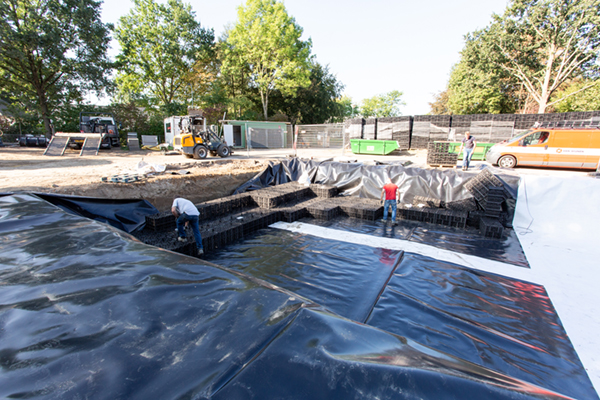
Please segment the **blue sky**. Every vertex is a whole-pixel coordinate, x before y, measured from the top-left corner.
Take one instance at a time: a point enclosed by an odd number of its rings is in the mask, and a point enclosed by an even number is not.
[[[330,70],[345,86],[344,94],[352,98],[354,102],[393,90],[401,90],[406,105],[400,109],[404,115],[420,115],[428,113],[434,94],[445,89],[451,68],[459,59],[464,43],[464,35],[489,24],[493,13],[502,14],[506,7],[508,0],[433,0],[411,1],[373,0],[369,1],[349,0],[288,0],[283,2],[289,13],[304,30],[303,39],[311,38],[313,43],[313,53],[321,64],[329,66]],[[189,2],[196,13],[196,17],[204,27],[213,28],[218,38],[227,24],[234,24],[237,19],[237,8],[244,0],[229,0],[205,1],[193,0]],[[130,0],[105,0],[103,6],[103,21],[117,24],[118,18],[128,13],[133,4]],[[113,43],[113,55],[117,53],[118,44]]]

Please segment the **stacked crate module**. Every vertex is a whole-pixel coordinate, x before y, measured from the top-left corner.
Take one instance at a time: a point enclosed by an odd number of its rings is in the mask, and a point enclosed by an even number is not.
[[[490,143],[499,143],[506,140],[510,139],[513,135],[514,128],[515,122],[515,114],[498,114],[493,116],[492,127],[490,134]]]
[[[540,116],[537,114],[515,114],[515,135],[522,133],[530,129],[540,120]]]
[[[430,123],[430,116],[414,116],[413,122],[411,140],[410,149],[426,149],[428,145],[429,141]]]
[[[470,131],[471,127],[471,115],[453,115],[451,121],[451,134],[453,140],[457,141],[461,141],[464,136],[465,132]]]
[[[410,144],[412,117],[408,116],[402,116],[400,117],[385,117],[377,119],[377,140],[393,140],[397,142],[400,150],[409,150]]]
[[[373,140],[378,139],[377,134],[377,119],[375,118],[369,118],[365,120],[363,127],[363,139]]]
[[[429,141],[448,141],[449,137],[449,131],[451,124],[451,115],[432,115],[430,121],[430,130]]]
[[[471,115],[471,120],[470,133],[475,137],[476,141],[484,143],[498,143],[503,141],[512,137],[515,123],[515,114],[478,114],[474,115]],[[457,137],[457,141],[462,138]]]
[[[345,131],[348,135],[349,139],[361,139],[363,134],[363,126],[366,121],[362,118],[355,118],[353,119],[349,119],[344,122]]]
[[[411,149],[426,149],[429,142],[438,141],[444,141],[448,140],[449,132],[450,128],[451,116],[447,115],[426,115],[422,116],[414,116],[411,144]]]
[[[427,160],[427,164],[431,166],[454,167],[456,166],[458,158],[458,154],[454,153],[449,153],[450,142],[430,142],[428,146]]]

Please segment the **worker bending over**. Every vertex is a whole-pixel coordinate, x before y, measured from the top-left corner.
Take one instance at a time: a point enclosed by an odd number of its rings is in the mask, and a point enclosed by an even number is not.
[[[202,239],[199,228],[199,214],[198,210],[192,202],[186,199],[177,196],[174,200],[171,210],[176,219],[176,223],[178,236],[178,240],[185,243],[187,240],[184,226],[190,224],[192,229],[197,248],[197,255],[200,256],[204,254],[202,242]]]

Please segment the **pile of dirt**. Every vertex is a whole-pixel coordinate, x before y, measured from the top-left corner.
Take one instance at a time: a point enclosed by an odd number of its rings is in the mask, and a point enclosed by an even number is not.
[[[43,149],[25,148],[3,148],[0,165],[0,192],[29,191],[106,198],[133,199],[144,199],[149,201],[160,210],[168,209],[171,205],[174,194],[190,199],[194,204],[230,195],[238,186],[247,181],[267,166],[269,160],[225,159],[188,160],[180,156],[166,156],[150,152],[133,154],[129,152],[114,150],[95,157],[79,157],[77,152],[66,153],[63,157],[53,157],[43,156]],[[140,161],[150,164],[166,166],[166,172],[142,176],[140,180],[126,183],[115,183],[110,181],[111,177],[136,172]]]

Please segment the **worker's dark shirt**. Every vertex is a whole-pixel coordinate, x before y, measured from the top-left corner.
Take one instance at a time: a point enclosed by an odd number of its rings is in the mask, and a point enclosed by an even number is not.
[[[475,145],[475,139],[473,136],[469,136],[469,138],[464,138],[463,137],[462,142],[465,148],[470,149],[474,147]]]

